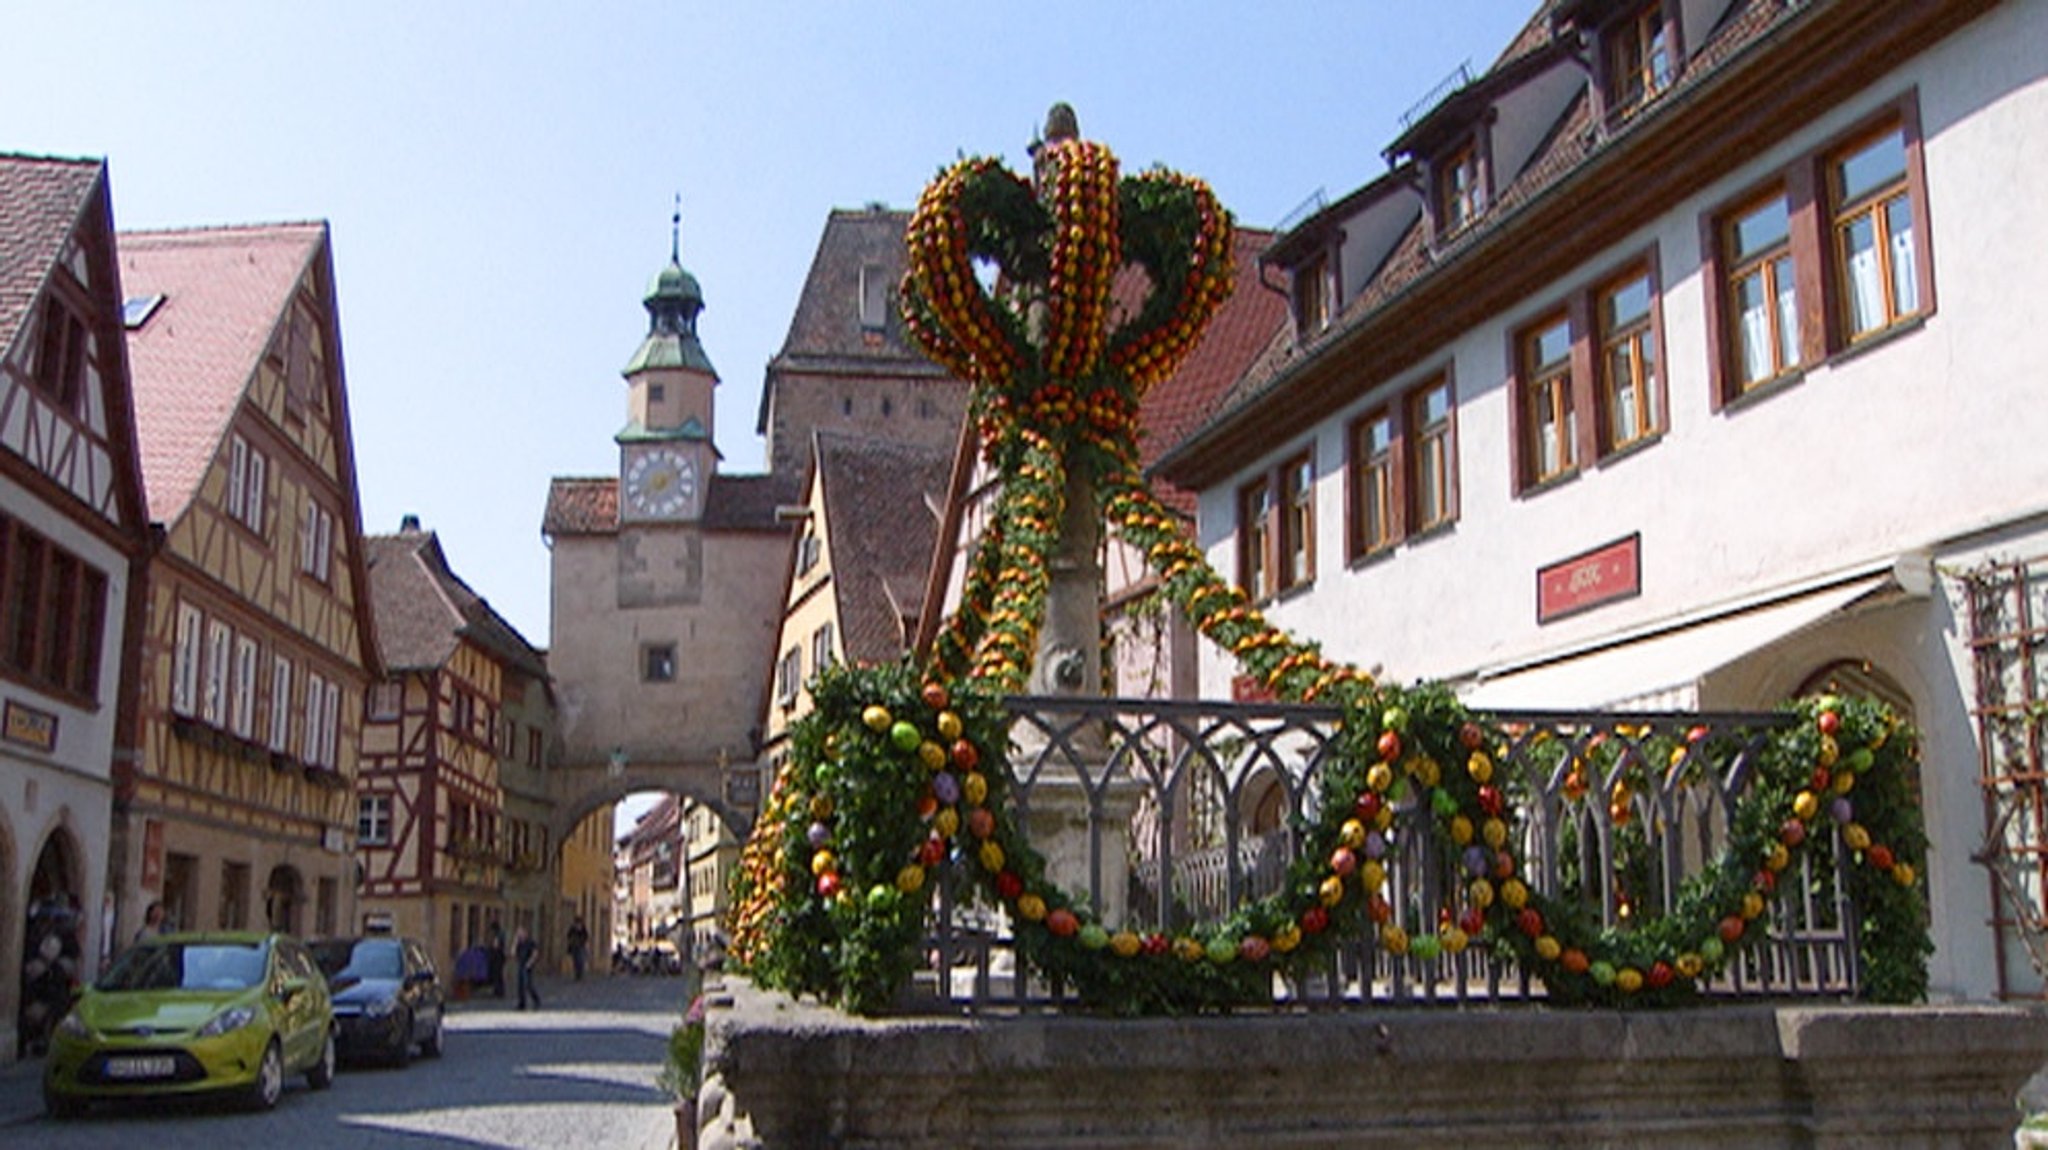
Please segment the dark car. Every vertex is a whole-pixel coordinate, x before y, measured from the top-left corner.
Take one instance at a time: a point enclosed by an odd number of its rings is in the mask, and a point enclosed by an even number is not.
[[[402,1066],[410,1062],[416,1047],[423,1056],[436,1057],[442,1052],[444,1031],[444,992],[436,968],[423,947],[414,940],[392,936],[371,936],[318,940],[309,945],[331,988],[340,1056],[353,1060],[375,1059]]]

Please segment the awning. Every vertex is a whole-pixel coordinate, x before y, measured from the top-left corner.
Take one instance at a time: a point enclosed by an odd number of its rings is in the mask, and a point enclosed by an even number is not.
[[[1865,596],[1895,585],[1889,574],[1864,578],[1698,621],[1689,625],[1488,676],[1483,674],[1459,691],[1464,703],[1477,709],[1684,710],[1696,708],[1701,678],[1747,655],[1815,625]]]

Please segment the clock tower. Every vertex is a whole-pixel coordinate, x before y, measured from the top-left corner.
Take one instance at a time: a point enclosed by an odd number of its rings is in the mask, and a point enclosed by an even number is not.
[[[622,373],[629,386],[627,425],[614,437],[620,448],[619,513],[622,524],[692,523],[700,520],[717,453],[712,441],[714,391],[719,379],[697,336],[696,323],[704,304],[698,283],[679,261],[680,212],[674,220],[671,260],[653,279],[643,303],[650,316],[649,332]]]

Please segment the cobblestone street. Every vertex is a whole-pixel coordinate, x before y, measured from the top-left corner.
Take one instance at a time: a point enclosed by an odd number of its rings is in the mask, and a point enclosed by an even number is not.
[[[42,1115],[39,1094],[40,1061],[23,1062],[0,1072],[0,1145],[56,1148],[131,1145],[170,1150],[262,1145],[303,1150],[364,1146],[591,1147],[662,1150],[673,1142],[674,1124],[670,1101],[656,1085],[667,1036],[685,1008],[685,979],[617,977],[544,981],[545,1009],[519,1013],[511,997],[451,1003],[445,1056],[416,1060],[407,1069],[345,1066],[331,1090],[315,1093],[295,1077],[274,1112],[249,1114],[222,1103],[151,1103],[96,1107],[82,1119],[60,1123]]]

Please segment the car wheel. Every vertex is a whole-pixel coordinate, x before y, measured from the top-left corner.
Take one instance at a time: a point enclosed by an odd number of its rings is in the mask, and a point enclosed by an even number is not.
[[[249,1087],[246,1097],[247,1108],[254,1110],[269,1110],[275,1107],[282,1093],[284,1073],[283,1059],[278,1042],[274,1039],[265,1047],[255,1080]]]
[[[57,1120],[67,1120],[81,1116],[87,1108],[88,1103],[83,1099],[53,1091],[46,1083],[43,1092],[43,1099],[45,1110],[50,1117]]]
[[[444,1046],[444,1028],[445,1010],[437,1007],[430,1033],[420,1044],[420,1051],[423,1056],[429,1058],[437,1058],[441,1056]]]
[[[334,1080],[336,1061],[336,1045],[333,1031],[330,1027],[324,1035],[323,1044],[319,1058],[306,1072],[307,1083],[313,1090],[323,1090],[330,1086]]]
[[[398,1036],[390,1055],[390,1061],[394,1066],[402,1068],[410,1064],[413,1049],[415,1020],[411,1013],[407,1011],[401,1023],[393,1029]]]

